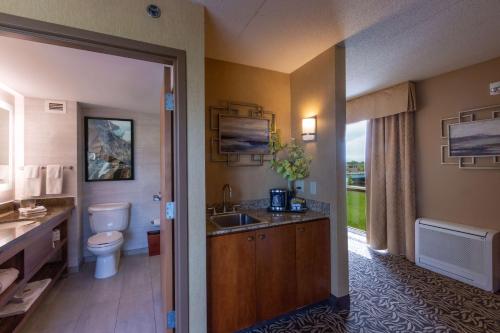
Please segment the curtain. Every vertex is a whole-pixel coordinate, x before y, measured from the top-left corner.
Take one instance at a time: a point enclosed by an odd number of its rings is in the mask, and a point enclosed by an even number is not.
[[[405,112],[412,112],[416,111],[416,87],[414,82],[405,82],[400,84],[381,90],[349,100],[346,104],[346,123],[352,123],[364,120],[385,117]]]
[[[370,246],[375,249],[387,249],[389,253],[406,256],[409,260],[414,261],[414,226],[416,214],[415,201],[414,158],[415,154],[414,141],[414,126],[415,112],[404,112],[398,114],[369,120],[367,131],[366,162],[367,224],[367,239]]]

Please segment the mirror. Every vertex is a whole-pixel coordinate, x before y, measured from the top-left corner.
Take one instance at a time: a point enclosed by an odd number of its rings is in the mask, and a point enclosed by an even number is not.
[[[10,106],[6,103],[0,103],[0,191],[10,190],[12,186],[11,184],[12,174],[12,110]]]

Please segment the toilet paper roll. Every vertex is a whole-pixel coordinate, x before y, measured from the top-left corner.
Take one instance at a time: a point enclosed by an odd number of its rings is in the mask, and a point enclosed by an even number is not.
[[[151,221],[151,224],[156,226],[160,226],[160,218],[155,218],[155,219]]]

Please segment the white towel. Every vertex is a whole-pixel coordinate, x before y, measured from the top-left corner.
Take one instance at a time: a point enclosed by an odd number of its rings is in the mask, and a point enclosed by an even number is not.
[[[26,313],[51,282],[51,279],[46,279],[44,280],[36,281],[28,283],[25,288],[23,292],[30,294],[23,298],[19,299],[15,299],[11,301],[2,308],[0,310],[0,318],[8,317],[21,314]],[[26,291],[33,288],[33,292]],[[22,296],[23,295],[17,295]]]
[[[47,165],[46,172],[46,194],[61,194],[63,185],[63,166],[59,165]]]
[[[27,208],[29,207],[23,208],[19,208],[18,210],[21,215],[30,215],[44,213],[48,210],[43,206],[37,206],[33,208]]]
[[[10,169],[9,165],[0,165],[0,184],[4,184],[9,182],[10,174],[9,176],[10,170]]]
[[[28,165],[24,167],[24,197],[32,197],[41,195],[41,173],[40,166],[36,165]]]
[[[6,269],[0,269],[0,293],[4,292],[17,278],[19,274],[18,270],[14,268],[10,268]]]

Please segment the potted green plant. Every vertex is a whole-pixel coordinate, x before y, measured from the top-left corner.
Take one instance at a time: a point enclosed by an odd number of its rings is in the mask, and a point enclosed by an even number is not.
[[[271,135],[270,146],[270,151],[273,156],[271,163],[271,168],[277,172],[281,176],[288,181],[289,190],[293,192],[293,196],[295,196],[295,181],[304,179],[308,177],[310,173],[310,164],[312,160],[309,156],[307,156],[303,147],[296,143],[295,139],[292,138],[288,144],[283,144],[278,132]]]

